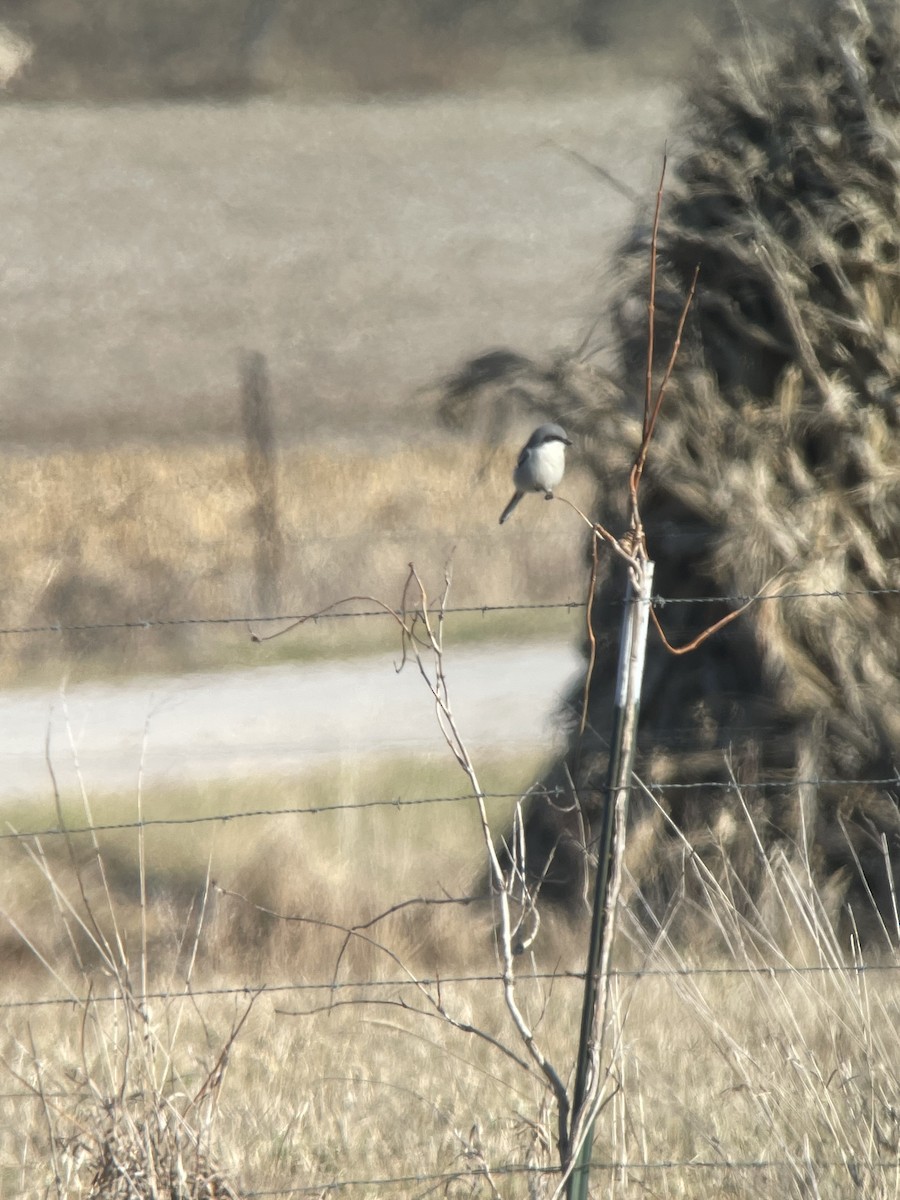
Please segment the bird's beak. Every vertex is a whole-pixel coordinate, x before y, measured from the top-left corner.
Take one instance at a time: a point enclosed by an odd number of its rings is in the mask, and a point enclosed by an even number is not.
[[[569,446],[573,446],[573,442],[567,437],[563,438],[565,445]]]

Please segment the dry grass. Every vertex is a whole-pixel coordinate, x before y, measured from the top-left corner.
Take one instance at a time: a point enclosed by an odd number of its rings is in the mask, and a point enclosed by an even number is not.
[[[7,959],[6,996],[60,994],[116,994],[118,1002],[7,1011],[1,1057],[13,1070],[0,1105],[0,1189],[3,1195],[111,1196],[152,1194],[124,1184],[118,1162],[136,1179],[162,1146],[164,1163],[182,1163],[182,1197],[260,1190],[310,1187],[332,1180],[406,1178],[406,1183],[361,1186],[352,1193],[371,1198],[422,1195],[431,1184],[410,1179],[443,1172],[476,1172],[446,1185],[446,1196],[550,1195],[550,1175],[504,1176],[510,1164],[544,1169],[555,1164],[553,1112],[540,1082],[477,1037],[449,1028],[414,988],[270,991],[249,1007],[250,994],[187,996],[191,990],[403,977],[397,959],[418,975],[484,974],[496,969],[485,906],[405,909],[368,928],[360,939],[341,958],[342,927],[363,921],[405,898],[465,893],[479,849],[475,814],[455,807],[336,813],[194,827],[189,839],[170,828],[103,836],[101,858],[83,837],[74,851],[96,926],[89,919],[60,839],[44,839],[45,857],[23,863],[21,849],[4,843],[3,905],[51,965],[55,979]],[[896,1194],[900,1132],[895,1101],[900,1039],[894,972],[835,970],[846,963],[802,862],[767,866],[768,889],[753,919],[738,914],[726,890],[703,877],[692,947],[679,951],[658,926],[626,923],[616,958],[627,973],[614,983],[611,1065],[615,1093],[599,1121],[594,1160],[634,1165],[594,1173],[595,1195],[888,1197]],[[528,980],[528,973],[579,968],[583,937],[547,920],[533,960],[521,962],[520,998],[545,1048],[567,1076],[574,1059],[581,993],[577,980]],[[306,803],[460,788],[444,770],[397,763],[390,772],[349,781],[321,774],[298,783]],[[496,984],[444,982],[439,992],[446,1009],[517,1049]],[[296,803],[298,794],[234,785],[169,796],[153,815]],[[488,774],[490,788],[522,782],[523,764],[505,765]],[[137,995],[145,985],[173,993],[144,1005]],[[765,961],[774,972],[722,974],[720,968],[751,968]],[[113,810],[113,797],[91,806],[97,821]]]
[[[150,916],[140,910],[138,839],[134,829],[102,832],[102,859],[118,923],[130,947],[146,935],[156,958],[165,962],[182,935],[184,915],[205,891],[207,871],[221,888],[241,894],[251,903],[280,912],[300,911],[337,921],[373,914],[414,894],[467,894],[473,882],[478,821],[468,805],[444,805],[328,810],[341,805],[459,795],[467,790],[460,774],[444,762],[418,758],[345,762],[308,772],[294,779],[260,777],[145,790],[140,798],[114,794],[90,796],[89,816],[80,797],[63,796],[59,812],[68,830],[144,818],[154,823],[143,832],[147,892],[156,900]],[[209,970],[259,979],[297,974],[296,930],[286,937],[280,925],[251,907],[220,896],[213,917],[222,934],[210,948]],[[39,917],[43,904],[33,862],[15,839],[0,840],[2,907],[27,924]],[[74,887],[73,864],[81,869],[94,908],[104,907],[104,887],[93,842],[87,834],[76,834],[69,847],[61,836],[41,838],[40,861],[69,888]],[[508,792],[527,785],[541,764],[521,756],[485,765],[484,786],[491,792]],[[57,827],[60,819],[53,805],[5,808],[4,828],[31,831]],[[448,962],[449,944],[438,939],[430,948],[417,914],[405,914],[399,928],[414,928],[419,966],[428,971]],[[28,960],[18,937],[2,932],[0,959],[8,968],[0,990],[19,990]],[[45,919],[34,943],[46,961],[65,959],[68,939],[64,924]],[[298,968],[303,977],[318,978],[336,940],[331,932],[304,932],[320,948]],[[296,808],[321,810],[305,816],[292,815],[204,822],[248,810],[281,810]],[[347,866],[371,847],[377,848],[372,873],[351,876]],[[509,816],[511,800],[488,801],[499,828]],[[184,826],[163,824],[187,816],[198,822]],[[333,880],[343,878],[339,896],[333,892]]]
[[[0,604],[9,627],[258,613],[257,538],[253,494],[241,448],[137,448],[4,459],[4,523],[0,538]],[[473,605],[581,599],[582,589],[582,534],[576,517],[561,505],[527,504],[508,528],[498,530],[497,517],[509,494],[509,447],[492,455],[483,447],[452,445],[439,449],[403,448],[391,454],[293,449],[281,455],[276,473],[279,505],[274,515],[283,544],[283,569],[268,590],[278,597],[277,612],[311,613],[347,595],[370,594],[396,603],[411,559],[435,591],[441,586],[445,563],[452,561],[454,604]],[[247,661],[249,637],[243,626],[231,631],[168,629],[163,633],[110,631],[7,638],[1,675],[8,681],[51,669],[58,678],[60,657],[73,659],[76,671],[188,666],[218,661]],[[315,643],[332,651],[372,644],[360,629],[332,621],[328,634],[316,632]],[[289,653],[295,637],[255,651],[254,661],[269,661],[272,653]],[[575,471],[565,493],[583,502],[588,484]]]

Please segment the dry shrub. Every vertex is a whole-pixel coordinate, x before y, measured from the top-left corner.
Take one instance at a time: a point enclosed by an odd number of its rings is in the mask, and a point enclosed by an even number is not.
[[[715,870],[739,861],[748,896],[761,887],[760,861],[741,821],[729,775],[743,784],[765,847],[809,850],[819,882],[839,891],[850,919],[869,937],[882,935],[873,907],[888,919],[892,880],[900,870],[900,826],[896,786],[853,781],[894,779],[900,746],[900,449],[897,390],[900,379],[900,254],[896,232],[900,218],[900,37],[896,5],[878,0],[851,5],[824,0],[778,44],[757,36],[737,55],[698,73],[682,124],[683,149],[665,200],[659,237],[656,326],[657,380],[674,341],[676,324],[696,264],[701,278],[645,478],[642,507],[658,594],[676,601],[658,612],[673,645],[684,645],[737,602],[690,603],[704,596],[752,596],[775,576],[784,599],[760,603],[689,656],[673,658],[652,633],[645,681],[639,773],[644,779],[685,786],[666,793],[666,811]],[[556,415],[594,448],[597,516],[608,526],[623,518],[623,470],[639,439],[647,337],[648,236],[640,222],[619,255],[620,285],[613,306],[619,361],[609,373],[594,365],[592,348],[546,367],[498,358],[487,392],[463,373],[449,386],[443,411],[450,422],[470,421],[479,404],[504,397]],[[585,803],[594,814],[602,807],[606,733],[614,696],[620,574],[614,572],[600,586],[593,615],[600,650],[590,689],[590,730],[566,756]],[[580,894],[584,863],[577,836],[556,813],[536,804],[529,822],[534,872],[556,853],[545,890],[573,900]],[[659,831],[640,884],[658,912],[682,886],[682,858],[654,811],[638,800],[633,815]]]
[[[168,1195],[184,1200],[236,1200],[237,1194],[220,1172],[212,1166],[193,1129],[173,1106],[164,1104],[159,1096],[132,1092],[126,1107],[111,1099],[106,1106],[107,1122],[96,1129],[96,1103],[92,1103],[87,1113],[79,1112],[77,1119],[94,1133],[91,1138],[61,1139],[63,1159],[76,1158],[90,1185],[86,1195],[97,1200],[133,1200]]]
[[[50,1025],[33,1017],[23,1031],[18,1021],[9,1028],[3,1050],[5,1067],[37,1106],[38,1119],[24,1125],[20,1133],[23,1161],[32,1160],[31,1181],[35,1191],[105,1200],[165,1195],[185,1200],[236,1199],[238,1194],[217,1160],[215,1129],[221,1091],[232,1047],[252,1004],[252,998],[221,1039],[206,1024],[198,1043],[190,991],[205,907],[181,915],[184,967],[176,951],[169,963],[148,953],[156,940],[152,926],[161,916],[147,900],[143,839],[139,835],[138,903],[120,905],[110,883],[110,868],[94,836],[86,854],[71,844],[68,869],[58,870],[36,839],[27,853],[44,882],[42,919],[27,921],[21,912],[3,914],[26,950],[47,970],[54,992],[70,998],[70,1004],[55,1005]],[[147,993],[163,981],[161,994],[152,1000]],[[91,821],[90,806],[85,802],[85,820]]]
[[[193,906],[158,886],[181,853],[201,864],[205,853],[178,829],[156,841],[152,829],[83,841],[68,864],[65,843],[30,863],[42,888],[3,867],[4,892],[25,938],[52,970],[43,980],[4,977],[19,999],[46,999],[49,991],[83,998],[63,1006],[6,1009],[0,1055],[16,1076],[0,1099],[0,1187],[14,1193],[101,1197],[170,1195],[192,1200],[362,1180],[411,1179],[444,1173],[447,1196],[552,1195],[555,1126],[538,1081],[489,1042],[441,1021],[408,982],[404,968],[441,980],[434,990],[450,1013],[515,1048],[497,981],[448,978],[496,974],[488,913],[477,906],[448,909],[436,919],[443,940],[432,963],[423,941],[434,932],[431,914],[417,910],[364,926],[383,907],[418,894],[438,895],[467,873],[475,837],[465,839],[456,807],[440,816],[414,809],[326,813],[313,817],[271,819],[271,823],[226,822],[216,839],[231,839],[215,871],[233,891],[312,920],[249,928],[247,903],[202,887]],[[749,900],[738,863],[717,875],[662,812],[659,818],[682,853],[685,888],[661,918],[634,878],[617,950],[608,1039],[613,1092],[598,1121],[593,1181],[611,1195],[626,1198],[662,1191],[691,1198],[714,1194],[763,1195],[881,1200],[895,1192],[900,1134],[894,1101],[900,1061],[894,959],[847,960],[808,858],[765,854],[761,829],[749,824],[763,883]],[[517,995],[544,1048],[565,1073],[574,1058],[582,983],[563,972],[581,966],[582,939],[546,922],[538,958],[517,958]],[[339,945],[349,924],[378,939],[396,958],[369,945],[338,960]],[[274,986],[247,1014],[248,1000],[261,980]],[[167,925],[181,931],[179,948],[153,932]],[[687,910],[696,937],[684,945],[682,910]],[[131,868],[115,848],[124,836],[131,840]],[[235,797],[219,796],[216,811],[227,811]],[[372,1183],[364,1195],[382,1195],[386,1184]],[[235,990],[234,997],[206,994],[206,988]],[[105,816],[95,802],[82,818]],[[437,883],[438,853],[447,859]]]

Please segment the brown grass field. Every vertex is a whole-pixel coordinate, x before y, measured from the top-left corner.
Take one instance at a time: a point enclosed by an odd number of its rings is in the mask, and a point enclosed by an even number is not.
[[[100,834],[96,845],[85,835],[2,842],[3,1000],[72,996],[63,1006],[7,1008],[0,1052],[7,1074],[0,1105],[0,1192],[5,1196],[157,1195],[177,1168],[185,1195],[327,1193],[329,1185],[369,1198],[425,1195],[434,1187],[447,1196],[552,1195],[555,1127],[553,1104],[539,1079],[487,1039],[523,1056],[496,982],[451,980],[496,973],[487,903],[401,907],[347,940],[343,931],[411,899],[466,897],[479,856],[477,821],[469,804],[327,812],[334,802],[462,793],[461,777],[447,768],[400,762],[346,778],[327,771],[292,783],[236,782],[174,793],[154,814],[174,817],[301,804],[322,809],[317,815],[252,818],[217,824]],[[801,863],[774,865],[754,934],[727,894],[709,887],[692,946],[677,950],[662,931],[623,925],[616,954],[608,1043],[609,1099],[598,1124],[594,1158],[599,1165],[593,1176],[593,1195],[886,1197],[895,1193],[899,1128],[894,1100],[900,1045],[894,973],[847,970]],[[546,918],[534,950],[518,961],[518,998],[543,1048],[570,1082],[582,989],[563,973],[583,965],[584,933]],[[68,825],[137,817],[140,801],[118,795],[64,813]],[[483,780],[492,791],[523,786],[538,764],[496,763]],[[19,828],[54,823],[34,811],[13,814]],[[412,976],[444,980],[426,993],[408,984]],[[499,828],[510,808],[507,800],[491,813]],[[481,1035],[451,1027],[450,1019],[480,1029]],[[164,994],[143,1003],[143,990]]]
[[[0,537],[0,560],[4,565],[0,601],[6,628],[266,614],[256,586],[259,537],[254,519],[255,498],[241,447],[161,446],[7,457],[3,464],[4,525]],[[410,561],[415,563],[436,603],[448,563],[452,574],[451,605],[489,605],[582,600],[584,592],[584,538],[579,517],[563,505],[530,501],[503,530],[496,522],[512,488],[508,478],[518,442],[509,449],[458,444],[437,448],[401,448],[392,453],[292,449],[281,454],[274,472],[277,489],[275,520],[282,546],[282,567],[271,589],[269,613],[313,613],[347,596],[368,595],[398,605]],[[252,646],[247,625],[224,628],[88,631],[6,636],[1,671],[6,682],[81,674],[272,662],[274,657],[358,653],[395,636],[382,622],[375,631],[359,622],[324,622],[264,646]],[[553,629],[554,614],[541,612],[455,618],[462,636],[524,635]],[[576,503],[587,504],[591,489],[575,465],[564,491]]]
[[[472,803],[339,810],[333,806],[461,794],[466,781],[449,762],[339,765],[291,780],[233,779],[153,795],[153,820],[217,817],[250,809],[308,808],[315,812],[107,832],[0,840],[0,1003],[7,1004],[0,1043],[0,1196],[282,1195],[550,1197],[556,1185],[555,1112],[541,1079],[515,1061],[524,1055],[495,980],[452,981],[497,973],[489,904],[405,903],[470,896],[483,855]],[[899,1135],[895,1093],[900,1044],[893,960],[869,957],[867,971],[849,970],[802,862],[774,863],[751,929],[739,896],[707,886],[689,947],[670,945],[663,929],[623,923],[617,947],[608,1039],[609,1100],[597,1124],[593,1196],[886,1197],[896,1194]],[[253,499],[242,448],[165,446],[6,457],[5,612],[15,622],[240,611],[255,601]],[[579,597],[585,584],[581,524],[564,505],[530,501],[502,531],[495,522],[508,491],[508,450],[470,445],[394,452],[284,450],[277,461],[278,515],[286,552],[279,596],[291,611],[310,611],[360,586],[396,601],[410,556],[437,590],[453,547],[453,599],[461,603]],[[74,673],[240,661],[253,654],[347,652],[360,638],[320,626],[264,647],[250,646],[246,630],[175,641],[140,630],[105,641],[78,635],[7,639],[6,679],[22,681],[53,670],[69,655]],[[543,1047],[571,1087],[581,1000],[585,931],[547,914],[532,952],[518,960],[518,998]],[[72,827],[145,818],[142,796],[119,794],[66,802],[65,811],[6,810],[6,831]],[[519,792],[540,775],[540,762],[485,763],[482,782],[489,791]],[[590,489],[575,463],[565,491],[584,502]],[[506,828],[512,801],[492,807],[494,828]],[[632,865],[647,852],[638,832],[631,847]],[[348,939],[345,931],[387,914]],[[63,1005],[21,1004],[69,996]]]
[[[466,356],[507,342],[539,355],[578,341],[606,288],[605,264],[633,209],[559,148],[582,152],[651,198],[671,111],[671,93],[622,67],[580,60],[577,93],[522,71],[493,93],[364,104],[251,98],[246,104],[0,107],[6,166],[0,177],[5,269],[0,279],[3,461],[0,606],[3,628],[257,613],[266,587],[277,610],[302,614],[360,592],[397,602],[411,560],[435,597],[452,560],[451,603],[480,605],[584,598],[583,527],[566,506],[529,501],[501,531],[497,526],[522,428],[493,448],[438,439],[424,388]],[[338,806],[463,794],[465,779],[449,762],[345,763],[293,779],[230,779],[153,796],[153,818],[195,823],[0,840],[0,1064],[0,1197],[211,1199],[215,1196],[551,1197],[556,1130],[552,1098],[525,1058],[496,980],[497,963],[489,902],[443,903],[471,895],[485,856],[471,802],[361,809]],[[895,960],[872,953],[864,970],[837,944],[804,862],[772,862],[759,908],[699,877],[689,946],[672,946],[663,929],[622,917],[606,1044],[608,1101],[598,1121],[592,1196],[880,1199],[898,1196],[900,1036]],[[385,635],[325,621],[260,648],[245,627],[4,635],[0,680],[8,685],[53,677],[273,661],[273,657],[357,653]],[[541,1045],[571,1086],[579,1021],[586,930],[546,914],[533,950],[517,959],[519,1001]],[[257,502],[238,435],[237,358],[243,347],[266,353],[276,398],[275,518],[283,564],[260,585]],[[141,792],[4,812],[4,833],[145,819]],[[555,618],[530,614],[458,621],[465,636],[526,636]],[[487,790],[518,793],[540,775],[540,762],[497,760],[481,770]],[[563,490],[579,504],[591,494],[576,457]],[[242,811],[300,808],[315,812],[221,819]],[[491,808],[495,830],[506,828],[512,801]],[[636,833],[630,863],[651,852]],[[702,870],[685,848],[685,873]]]

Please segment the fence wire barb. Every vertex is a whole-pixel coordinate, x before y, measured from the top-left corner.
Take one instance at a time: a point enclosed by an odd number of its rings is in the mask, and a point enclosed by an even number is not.
[[[813,1159],[798,1154],[797,1158],[738,1160],[695,1159],[640,1161],[591,1160],[590,1169],[606,1173],[625,1172],[691,1170],[734,1172],[744,1170],[795,1170],[799,1164],[805,1169],[811,1167],[824,1170],[900,1170],[900,1159]],[[284,1195],[308,1195],[323,1196],[335,1191],[363,1187],[383,1188],[414,1184],[438,1184],[485,1176],[489,1171],[491,1176],[551,1176],[560,1174],[560,1167],[525,1164],[511,1164],[506,1166],[475,1167],[448,1172],[399,1177],[324,1181],[311,1185],[290,1185],[286,1187],[244,1192],[245,1200],[261,1200],[265,1197]]]
[[[60,623],[0,627],[0,636],[57,634],[127,630],[145,630],[195,626],[225,626],[301,622],[314,625],[324,621],[384,618],[391,614],[378,609],[349,612],[293,613],[270,615],[249,614],[218,616],[195,616],[164,618],[139,618],[100,622],[70,624]],[[840,599],[856,596],[900,595],[900,587],[884,588],[785,592],[772,594],[740,595],[713,595],[697,597],[676,597],[652,596],[652,606],[659,610],[672,605],[740,604],[809,599]],[[505,612],[551,610],[582,610],[585,606],[584,599],[546,602],[464,605],[427,609],[428,616],[447,616],[455,614],[487,614]],[[603,607],[612,609],[621,607],[623,600],[608,601]]]
[[[871,1158],[817,1159],[798,1154],[797,1158],[763,1159],[720,1159],[598,1160],[589,1162],[591,1170],[607,1173],[669,1172],[678,1170],[723,1172],[793,1170],[800,1166],[805,1169],[860,1171],[900,1171],[900,1160]],[[414,1185],[431,1185],[432,1189],[439,1185],[490,1175],[509,1178],[519,1176],[544,1177],[560,1175],[560,1167],[529,1164],[508,1164],[488,1167],[476,1166],[448,1171],[399,1176],[323,1180],[313,1184],[289,1184],[279,1187],[241,1191],[242,1200],[261,1200],[281,1196],[306,1196],[323,1197],[336,1192],[366,1187],[383,1189]],[[19,1200],[30,1194],[26,1192],[11,1193],[10,1200]]]
[[[225,997],[274,996],[288,993],[356,991],[449,986],[454,985],[504,984],[504,976],[499,973],[447,976],[293,982],[274,984],[246,984],[227,987],[135,993],[129,998],[137,1003],[166,1002],[182,999],[191,1000]],[[839,964],[708,966],[612,968],[610,978],[625,980],[660,978],[745,977],[772,978],[783,976],[845,975],[862,976],[900,971],[900,963],[857,963]],[[122,1001],[121,993],[98,994],[0,1000],[0,1011],[57,1006],[83,1007],[88,1004],[108,1004]],[[517,983],[522,986],[532,983],[584,982],[584,972],[560,970],[553,972],[535,972],[517,977]]]
[[[311,816],[383,808],[403,809],[408,807],[465,803],[478,799],[473,792],[458,795],[408,798],[387,798],[374,800],[339,802],[333,804],[240,810],[234,812],[180,817],[164,817],[91,824],[67,827],[51,826],[28,830],[7,830],[0,832],[0,841],[83,835],[164,827],[190,826],[269,817]],[[891,777],[849,778],[819,778],[736,782],[732,779],[690,782],[645,782],[643,786],[653,792],[695,790],[724,790],[736,792],[743,790],[789,789],[803,786],[900,787],[900,774]],[[566,796],[561,788],[542,789],[533,788],[523,792],[483,792],[481,797],[488,800],[518,800],[532,797],[560,800]]]

